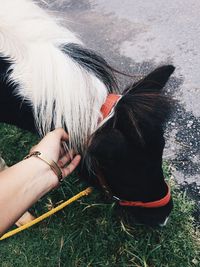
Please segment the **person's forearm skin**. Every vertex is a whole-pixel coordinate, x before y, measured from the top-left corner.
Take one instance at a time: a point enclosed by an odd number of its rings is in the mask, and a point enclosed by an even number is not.
[[[31,158],[24,160],[0,173],[0,237],[5,231],[5,230],[16,222],[24,212],[46,193],[56,187],[58,183],[58,178],[46,163],[37,158],[31,157]]]

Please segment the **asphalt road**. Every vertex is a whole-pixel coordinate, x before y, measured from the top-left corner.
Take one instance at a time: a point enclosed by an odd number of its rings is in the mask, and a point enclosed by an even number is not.
[[[167,126],[166,131],[166,138],[167,142],[164,155],[164,159],[168,160],[172,166],[173,174],[176,180],[199,204],[200,200],[200,98],[200,54],[199,50],[200,38],[200,1],[192,0],[145,0],[141,1],[137,0],[63,0],[49,1],[49,9],[63,18],[63,23],[78,34],[86,45],[102,54],[107,60],[112,65],[118,69],[134,75],[136,80],[162,64],[172,64],[177,68],[165,90],[168,95],[173,96],[177,101],[174,114]],[[121,85],[123,89],[128,81],[121,78]]]

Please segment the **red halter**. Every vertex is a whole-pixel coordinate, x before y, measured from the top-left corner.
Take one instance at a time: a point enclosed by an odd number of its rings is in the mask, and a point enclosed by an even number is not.
[[[162,207],[168,204],[170,200],[171,197],[170,190],[169,186],[167,184],[168,189],[167,193],[164,197],[159,200],[150,202],[133,201],[129,201],[121,200],[119,201],[119,205],[124,206],[138,207],[149,208],[157,208]]]
[[[170,189],[168,185],[167,184],[168,189],[167,193],[164,197],[159,200],[150,202],[134,201],[130,201],[122,200],[114,196],[113,197],[114,199],[119,201],[119,205],[124,206],[138,207],[149,208],[155,208],[162,207],[168,204],[170,200],[171,196]],[[109,94],[105,102],[102,106],[101,108],[101,112],[103,116],[103,119],[105,119],[111,112],[114,107],[120,99],[121,97],[121,95],[113,94]],[[112,194],[110,189],[109,189],[105,180],[99,177],[99,181],[101,185],[108,194]]]
[[[121,97],[121,95],[115,94],[108,94],[108,95],[105,102],[102,106],[101,108],[101,112],[103,116],[103,119],[105,119],[110,113],[112,109],[117,103],[118,101]]]

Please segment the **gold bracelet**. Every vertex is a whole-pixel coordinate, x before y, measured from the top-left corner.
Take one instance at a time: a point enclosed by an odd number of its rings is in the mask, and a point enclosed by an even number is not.
[[[51,160],[48,159],[43,156],[41,152],[37,151],[34,151],[32,152],[25,157],[23,158],[26,159],[27,159],[33,156],[38,158],[42,160],[44,162],[48,164],[52,170],[56,175],[57,176],[60,183],[64,180],[63,179],[62,172],[60,168],[55,161]]]

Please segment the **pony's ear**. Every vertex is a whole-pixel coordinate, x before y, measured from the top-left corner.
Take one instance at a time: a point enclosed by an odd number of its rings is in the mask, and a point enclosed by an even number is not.
[[[175,68],[174,66],[170,65],[166,65],[156,69],[144,78],[135,84],[125,90],[125,93],[135,93],[135,92],[140,90],[149,91],[159,91],[164,87],[168,80],[171,74],[174,72]]]

